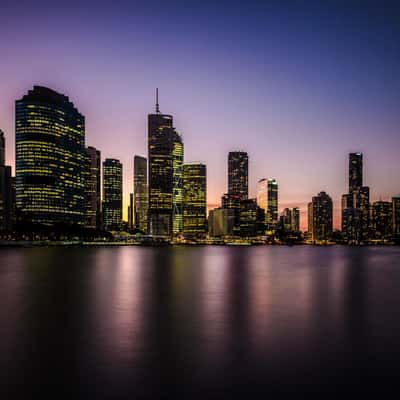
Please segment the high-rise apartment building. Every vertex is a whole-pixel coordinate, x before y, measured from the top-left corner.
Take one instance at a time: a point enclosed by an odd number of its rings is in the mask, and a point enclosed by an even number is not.
[[[245,237],[254,237],[258,235],[263,235],[265,232],[265,212],[262,208],[257,205],[256,199],[247,199],[240,202],[240,236]]]
[[[85,220],[85,184],[84,180],[85,172],[85,118],[75,107],[68,97],[46,87],[35,86],[28,93],[16,102],[15,126],[16,134],[16,204],[18,220],[23,221],[51,225],[59,223],[84,225]]]
[[[123,174],[122,165],[119,160],[113,159],[105,159],[103,163],[103,219],[104,229],[108,231],[116,231],[121,229],[122,225],[122,208],[123,198],[122,200],[123,189],[122,178]]]

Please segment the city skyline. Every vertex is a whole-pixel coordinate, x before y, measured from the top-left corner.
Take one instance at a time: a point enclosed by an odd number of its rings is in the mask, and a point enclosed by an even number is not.
[[[171,5],[168,26],[183,27],[185,35],[177,28],[166,28],[160,14],[143,5],[135,12],[127,3],[119,10],[110,6],[77,10],[76,16],[66,8],[61,14],[47,2],[38,2],[33,10],[29,4],[23,13],[19,5],[8,5],[0,17],[0,32],[5,39],[0,43],[0,55],[4,61],[0,78],[0,127],[5,133],[7,141],[6,164],[14,167],[14,101],[22,96],[35,84],[50,87],[69,97],[86,118],[87,144],[101,150],[103,159],[116,157],[124,166],[124,216],[126,220],[133,179],[132,155],[147,156],[146,115],[154,111],[154,88],[159,86],[162,111],[174,115],[175,124],[185,142],[185,161],[201,161],[211,172],[207,179],[208,209],[220,204],[221,195],[227,191],[227,173],[226,156],[230,151],[243,150],[249,154],[249,198],[255,198],[257,181],[263,178],[276,178],[279,185],[279,213],[285,208],[300,207],[302,230],[307,226],[306,209],[311,197],[324,190],[332,197],[334,210],[334,228],[341,228],[341,196],[347,192],[347,154],[361,151],[364,155],[364,182],[371,188],[370,201],[387,200],[399,194],[400,168],[397,152],[399,147],[398,82],[396,75],[399,60],[397,39],[399,32],[396,15],[390,7],[376,8],[366,1],[361,9],[353,4],[336,6],[328,3],[326,11],[317,6],[293,7],[290,13],[284,7],[274,3],[257,8],[257,13],[247,10],[243,16],[233,4],[229,12],[217,5],[206,5],[188,19],[188,8]],[[120,21],[104,28],[103,19],[108,14]],[[316,20],[320,20],[318,38],[311,32]],[[155,53],[164,61],[153,63]],[[217,24],[224,17],[223,29]],[[46,18],[47,24],[37,23]],[[25,64],[29,58],[29,69]]]

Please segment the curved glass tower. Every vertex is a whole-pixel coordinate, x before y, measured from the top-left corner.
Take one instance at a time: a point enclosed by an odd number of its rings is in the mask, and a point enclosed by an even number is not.
[[[83,115],[79,113],[67,96],[56,92],[46,87],[35,86],[28,93],[16,102],[16,200],[17,216],[19,221],[53,225],[58,223],[77,224],[83,224],[85,213],[85,191],[84,178],[85,156],[85,120]]]

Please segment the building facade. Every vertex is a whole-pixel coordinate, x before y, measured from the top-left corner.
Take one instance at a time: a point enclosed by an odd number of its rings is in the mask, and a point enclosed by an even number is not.
[[[208,233],[210,237],[216,237],[222,238],[226,236],[231,236],[233,232],[234,221],[235,217],[232,209],[220,208],[215,208],[217,209],[210,210],[208,220]]]
[[[256,199],[248,199],[240,201],[240,237],[254,237],[258,235],[263,235],[265,232],[265,212],[262,208],[257,205]]]
[[[122,225],[122,219],[123,187],[122,181],[123,173],[122,165],[119,160],[113,159],[105,159],[103,163],[103,221],[104,229],[108,231],[117,231],[121,229]]]
[[[369,239],[370,227],[370,198],[369,187],[363,186],[363,157],[362,153],[349,153],[349,193],[342,195],[342,234],[345,241],[351,244],[360,244],[367,243]]]
[[[267,219],[266,217],[267,223],[267,229],[273,230],[277,226],[279,218],[278,211],[278,183],[276,179],[268,179],[267,185],[268,187],[268,204]]]
[[[383,242],[391,240],[393,233],[393,214],[392,203],[387,201],[377,201],[372,204],[371,213],[371,238],[376,241]]]
[[[228,194],[235,194],[239,195],[241,200],[244,200],[248,198],[248,155],[246,152],[238,151],[229,152],[228,157]]]
[[[132,219],[132,224],[134,228],[138,229],[144,233],[147,233],[148,196],[147,173],[147,158],[135,155],[134,158],[134,182],[133,205],[131,205]]]
[[[329,240],[332,235],[333,229],[333,205],[331,197],[325,192],[320,192],[317,196],[312,197],[312,202],[308,206],[308,230],[310,235],[313,242],[325,241]]]
[[[85,118],[75,107],[69,98],[46,87],[35,86],[28,93],[16,102],[15,126],[16,134],[16,209],[19,221],[51,225],[59,223],[84,225],[85,220],[85,184],[84,180],[85,172]]]
[[[183,192],[184,188],[183,177],[183,170],[184,150],[182,138],[180,134],[175,131],[173,135],[173,196],[172,201],[173,205],[172,218],[172,231],[175,236],[183,231]]]
[[[199,163],[183,164],[183,232],[185,235],[197,237],[206,235],[207,230],[207,174],[206,165]]]
[[[174,147],[176,139],[176,132],[173,126],[173,118],[171,115],[161,114],[158,104],[158,93],[157,91],[156,112],[148,115],[148,233],[154,236],[171,237],[173,230],[173,208],[174,186]]]
[[[89,228],[100,229],[102,224],[101,213],[101,155],[100,151],[93,147],[87,147],[85,156],[86,160],[85,198],[86,215],[85,218],[85,226]]]

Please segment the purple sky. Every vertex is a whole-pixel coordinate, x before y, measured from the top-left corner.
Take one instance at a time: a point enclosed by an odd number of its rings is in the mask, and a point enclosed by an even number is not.
[[[371,187],[372,200],[387,199],[400,192],[400,112],[400,43],[399,10],[389,2],[307,1],[273,2],[260,6],[260,2],[201,2],[201,6],[177,1],[165,3],[116,1],[110,2],[69,2],[67,6],[55,6],[53,1],[20,2],[16,5],[3,0],[0,16],[0,129],[5,130],[7,141],[7,162],[14,166],[14,102],[35,84],[48,86],[69,96],[86,118],[87,144],[100,148],[103,157],[119,158],[123,163],[125,201],[132,190],[133,154],[147,154],[146,114],[153,112],[155,87],[159,87],[161,112],[174,114],[176,128],[184,135],[185,161],[202,161],[208,165],[208,205],[219,204],[221,194],[226,191],[227,152],[238,149],[248,151],[250,160],[250,196],[255,197],[256,180],[264,177],[277,179],[280,187],[280,208],[299,205],[304,213],[307,202],[322,189],[328,192],[334,199],[336,227],[339,222],[340,196],[347,191],[347,159],[349,151],[363,151],[365,184]],[[301,227],[307,226],[305,215]]]

